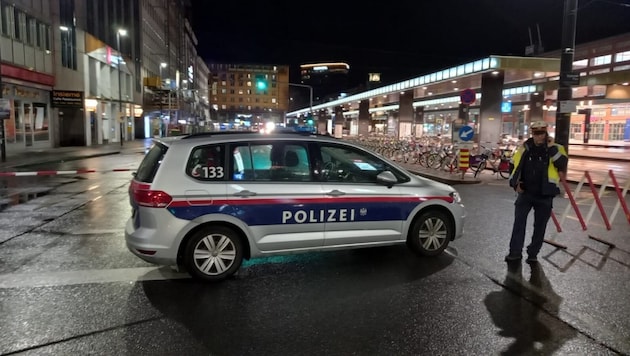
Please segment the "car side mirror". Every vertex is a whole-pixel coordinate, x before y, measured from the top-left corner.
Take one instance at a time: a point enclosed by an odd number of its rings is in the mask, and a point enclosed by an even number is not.
[[[395,184],[398,182],[398,181],[395,175],[390,171],[383,171],[376,176],[377,183],[385,185],[389,188],[390,188]]]

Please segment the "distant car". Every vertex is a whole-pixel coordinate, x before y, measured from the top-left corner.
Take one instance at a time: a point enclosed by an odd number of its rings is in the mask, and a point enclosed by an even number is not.
[[[128,190],[133,213],[126,224],[125,236],[128,249],[143,260],[156,264],[181,266],[194,277],[206,281],[219,281],[237,272],[243,260],[256,257],[291,253],[406,244],[419,255],[434,256],[441,254],[452,240],[462,235],[465,217],[465,209],[456,190],[451,186],[420,177],[360,146],[327,136],[304,133],[271,133],[263,135],[253,132],[213,132],[156,140],[135,173]]]

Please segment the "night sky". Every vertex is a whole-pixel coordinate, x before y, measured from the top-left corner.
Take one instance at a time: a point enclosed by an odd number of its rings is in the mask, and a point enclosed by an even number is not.
[[[525,47],[530,44],[529,28],[534,41],[538,41],[537,24],[540,28],[542,42],[546,51],[560,49],[564,0],[440,0],[354,1],[240,1],[192,0],[193,8],[192,25],[199,42],[198,54],[208,62],[228,63],[275,64],[291,65],[292,76],[297,74],[299,64],[323,61],[342,61],[350,64],[352,85],[365,81],[368,72],[380,72],[384,84],[398,81],[491,55],[524,55]],[[576,44],[630,32],[630,0],[578,0]]]

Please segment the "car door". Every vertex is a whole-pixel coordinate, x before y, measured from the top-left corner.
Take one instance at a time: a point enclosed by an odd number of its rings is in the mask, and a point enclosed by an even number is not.
[[[231,143],[231,168],[227,191],[227,199],[234,216],[242,220],[248,227],[258,249],[264,252],[318,248],[323,245],[325,223],[322,218],[325,203],[321,185],[313,176],[309,160],[308,145],[299,141],[257,141],[248,143]]]
[[[352,244],[400,240],[404,238],[402,230],[403,222],[407,217],[406,207],[400,202],[408,198],[402,196],[400,190],[396,185],[388,186],[377,183],[377,175],[391,168],[387,163],[373,154],[349,145],[333,143],[320,143],[318,157],[319,174],[324,194],[328,197],[326,208],[326,230],[324,242],[325,246]]]

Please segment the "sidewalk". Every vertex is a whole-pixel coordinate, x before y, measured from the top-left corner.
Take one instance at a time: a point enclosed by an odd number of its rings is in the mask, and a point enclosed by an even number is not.
[[[596,159],[604,161],[614,161],[630,163],[630,144],[624,147],[618,146],[612,147],[608,147],[597,145],[570,144],[568,152],[570,158],[581,158]],[[474,178],[469,170],[462,179],[461,173],[457,172],[452,173],[439,171],[410,164],[399,164],[415,174],[436,180],[448,184],[472,184],[481,183],[483,179]],[[582,177],[574,177],[568,174],[567,181],[571,183],[577,183]],[[483,177],[488,180],[487,174]]]
[[[34,148],[19,152],[15,152],[7,151],[5,162],[0,162],[0,171],[4,172],[20,170],[24,171],[26,167],[39,164],[52,163],[75,160],[86,158],[125,153],[132,153],[141,152],[150,147],[153,139],[138,139],[131,141],[124,141],[122,147],[119,142],[92,146],[69,147],[47,148]]]
[[[122,146],[118,143],[114,143],[91,146],[50,148],[35,148],[20,152],[7,152],[6,161],[0,163],[0,172],[25,171],[30,166],[39,164],[61,162],[108,155],[145,152],[152,145],[152,139],[138,139],[131,141],[124,141]],[[569,158],[589,158],[610,161],[630,162],[630,145],[623,147],[606,147],[590,145],[571,144],[569,148]],[[399,164],[411,172],[448,184],[474,184],[481,183],[481,179],[473,177],[470,172],[466,173],[463,178],[460,172],[454,173],[442,172],[410,164]]]

